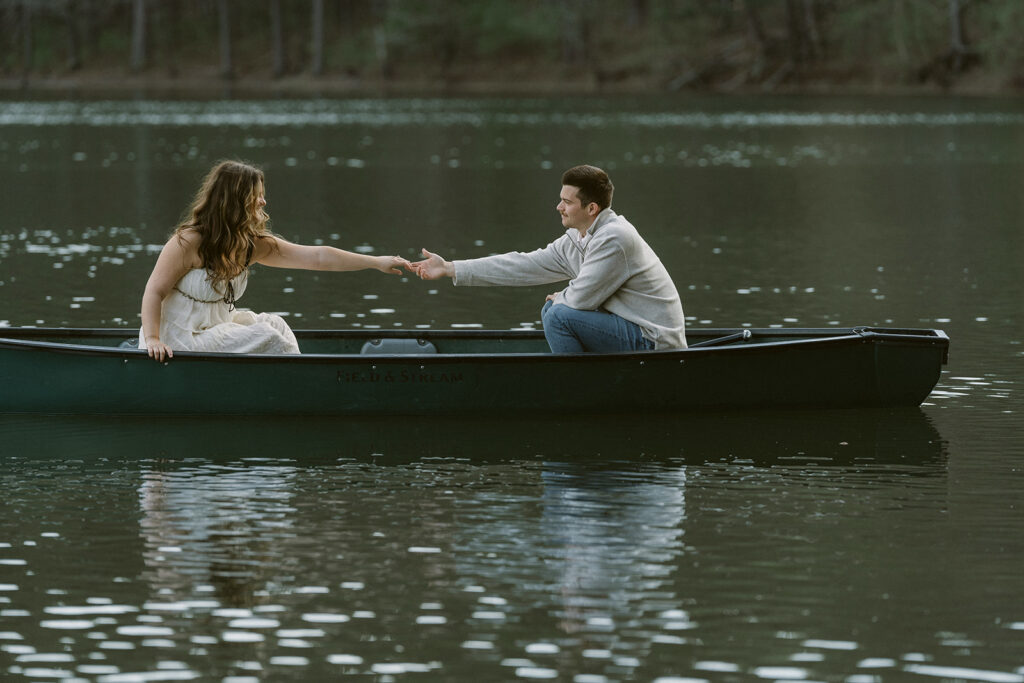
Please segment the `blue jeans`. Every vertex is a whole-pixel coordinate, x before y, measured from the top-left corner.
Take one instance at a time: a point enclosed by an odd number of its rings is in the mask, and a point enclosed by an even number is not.
[[[548,300],[542,308],[542,319],[545,336],[553,353],[607,352],[651,350],[655,345],[643,336],[639,326],[618,316],[602,310],[592,311],[574,309],[563,304],[554,305]]]

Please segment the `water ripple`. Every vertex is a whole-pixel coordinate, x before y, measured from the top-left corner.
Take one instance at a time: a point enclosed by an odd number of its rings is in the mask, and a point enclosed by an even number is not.
[[[466,126],[476,128],[492,125],[529,128],[563,126],[581,129],[601,129],[611,127],[709,129],[864,127],[887,128],[923,127],[1014,126],[1024,125],[1024,114],[1009,112],[857,112],[743,111],[721,112],[695,111],[552,111],[548,102],[531,111],[522,101],[439,99],[350,100],[181,102],[177,101],[9,102],[0,106],[0,126],[60,126],[119,127],[137,126],[184,127],[259,127],[270,128],[362,126],[377,127],[443,127]]]

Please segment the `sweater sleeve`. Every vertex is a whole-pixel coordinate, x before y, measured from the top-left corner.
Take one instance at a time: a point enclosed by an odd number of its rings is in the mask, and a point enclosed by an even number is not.
[[[527,253],[521,252],[513,252],[474,259],[454,261],[455,273],[454,284],[458,286],[525,286],[543,284],[566,280],[573,275],[561,249],[564,245],[559,243],[569,238],[564,236],[542,248]]]

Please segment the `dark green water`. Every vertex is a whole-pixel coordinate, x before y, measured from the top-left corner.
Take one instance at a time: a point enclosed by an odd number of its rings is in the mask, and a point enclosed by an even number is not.
[[[617,184],[615,207],[638,226],[673,274],[691,326],[892,326],[943,328],[952,339],[950,363],[926,405],[910,411],[820,411],[589,418],[570,410],[545,420],[249,420],[245,419],[155,420],[0,417],[0,680],[331,680],[345,673],[372,680],[750,681],[761,680],[1024,682],[1024,441],[1021,436],[1024,105],[1015,100],[642,99],[388,100],[240,102],[0,102],[0,325],[137,327],[141,291],[159,248],[210,164],[223,157],[246,157],[266,169],[268,209],[280,234],[301,241],[413,257],[421,246],[457,258],[541,246],[562,231],[554,210],[562,169],[581,162],[603,165]],[[371,273],[313,274],[259,268],[242,304],[287,315],[293,327],[536,327],[546,288],[464,289]]]

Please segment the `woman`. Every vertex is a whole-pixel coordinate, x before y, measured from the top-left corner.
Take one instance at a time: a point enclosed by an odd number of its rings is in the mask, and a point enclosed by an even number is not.
[[[226,160],[216,165],[208,174],[194,200],[188,217],[179,225],[161,251],[142,298],[140,348],[148,349],[149,356],[161,362],[174,356],[172,349],[194,351],[258,353],[300,353],[295,336],[280,315],[236,310],[235,303],[245,290],[249,267],[253,262],[275,267],[314,270],[347,271],[370,269],[397,274],[410,263],[397,256],[367,256],[324,246],[306,246],[290,243],[268,231],[263,171],[244,163]]]

